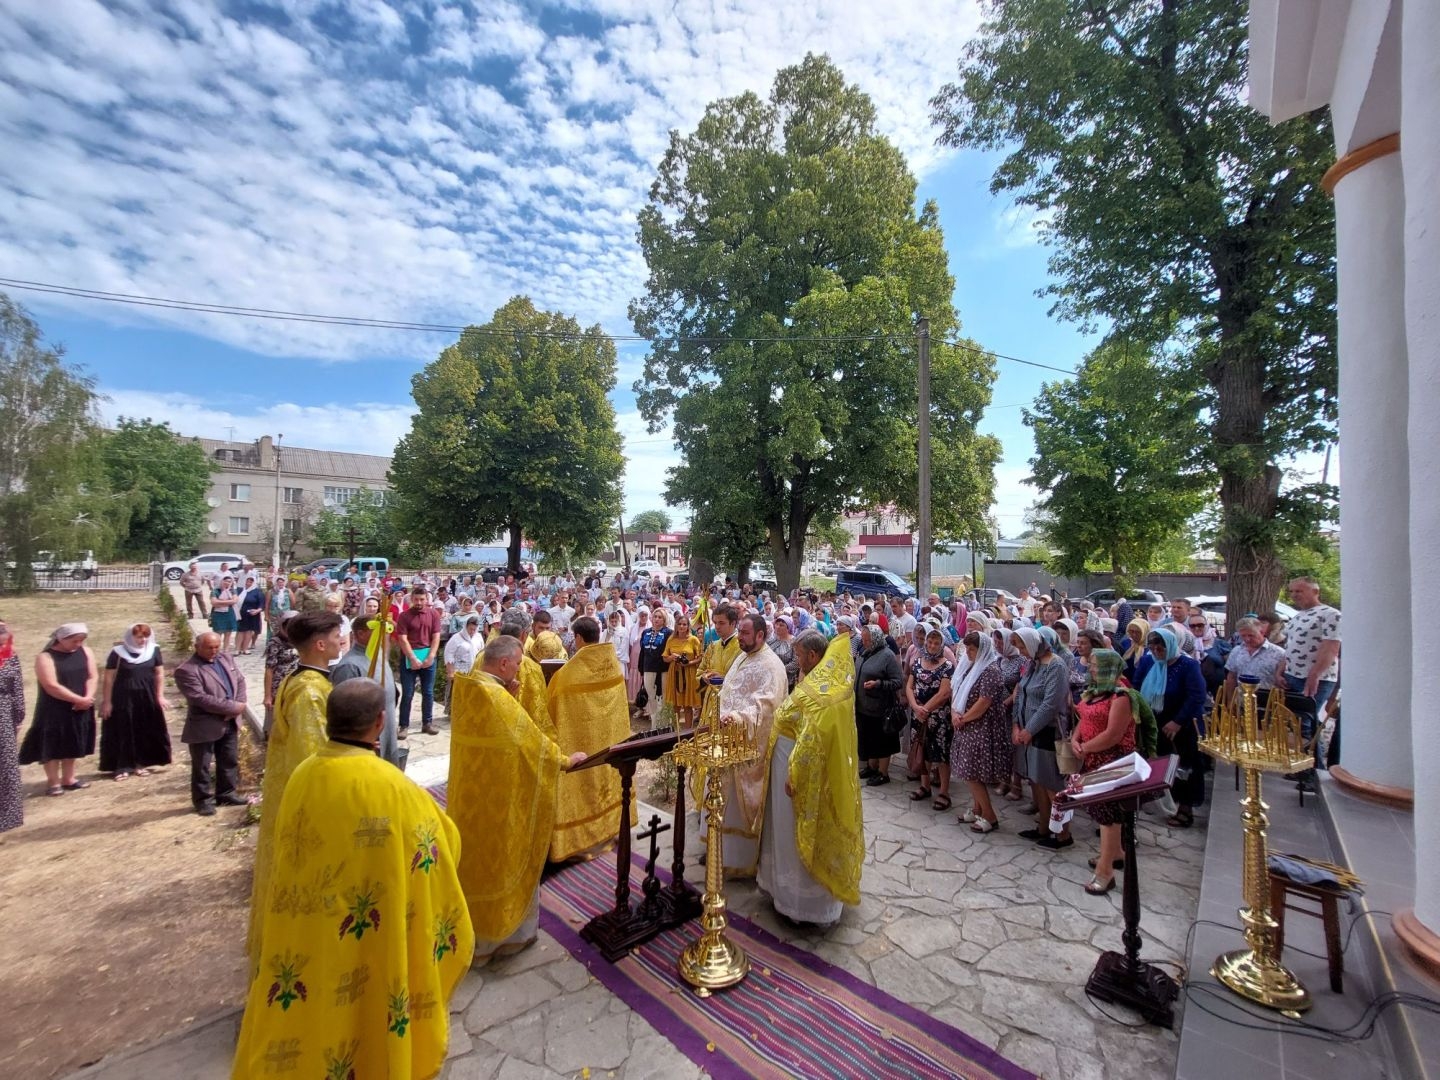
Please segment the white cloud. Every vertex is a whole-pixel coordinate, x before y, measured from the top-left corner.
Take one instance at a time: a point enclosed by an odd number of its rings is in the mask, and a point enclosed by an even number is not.
[[[0,143],[12,149],[0,157],[0,274],[110,290],[262,307],[450,323],[483,319],[515,291],[618,332],[628,330],[624,305],[643,286],[644,268],[634,242],[635,220],[671,128],[691,129],[709,100],[747,90],[766,93],[776,70],[811,51],[828,53],[876,102],[880,125],[922,174],[940,159],[927,107],[979,20],[971,2],[912,0],[902,5],[799,5],[743,0],[720,5],[654,0],[556,0],[548,13],[597,23],[595,35],[546,36],[533,6],[508,1],[434,9],[411,2],[346,0],[341,8],[313,0],[278,0],[264,22],[238,21],[212,0],[182,0],[164,11],[128,0],[8,0],[0,24]],[[48,297],[34,304],[125,324],[159,322],[263,353],[326,358],[433,355],[432,340],[413,335],[97,305]],[[426,28],[428,47],[413,49],[407,23]]]

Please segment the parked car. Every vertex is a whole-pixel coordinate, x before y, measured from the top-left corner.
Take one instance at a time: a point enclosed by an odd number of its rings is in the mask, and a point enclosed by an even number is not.
[[[1018,603],[1018,597],[1006,590],[1000,589],[981,588],[971,590],[962,595],[961,599],[968,609],[984,608],[989,609],[1002,600],[1007,605]]]
[[[333,572],[347,565],[347,559],[335,557],[327,557],[314,560],[296,568],[297,571],[307,575],[319,572],[325,575],[334,576]]]
[[[839,562],[830,562],[821,567],[817,573],[822,576],[833,577],[846,570],[850,569],[849,565]]]
[[[905,598],[915,596],[915,589],[902,578],[887,570],[866,570],[855,569],[842,571],[836,575],[836,592],[862,593],[868,595],[882,595]]]
[[[584,574],[592,574],[603,575],[609,573],[609,568],[604,559],[596,559],[587,564],[584,570]]]
[[[655,559],[638,559],[630,564],[631,575],[637,577],[644,577],[650,581],[660,584],[668,583],[669,576],[665,567]]]
[[[1227,600],[1226,596],[1203,595],[1186,598],[1192,606],[1203,612],[1207,620],[1221,634],[1227,633]],[[1273,606],[1275,611],[1283,620],[1288,621],[1297,613],[1297,609],[1285,603],[1277,601]]]
[[[218,572],[222,563],[229,564],[232,570],[238,570],[246,559],[242,556],[234,553],[213,552],[165,563],[163,570],[164,577],[170,581],[178,581],[185,572],[192,561],[198,563],[198,569],[202,576],[211,575]]]
[[[889,569],[883,565],[866,562],[862,562],[854,565],[853,569],[857,570],[872,571],[883,571]]]
[[[331,578],[337,580],[343,580],[347,573],[355,573],[361,580],[373,569],[382,580],[389,572],[389,559],[382,557],[358,556],[353,560],[339,560],[337,565],[330,566],[326,571]],[[353,571],[349,568],[356,567]],[[328,562],[333,560],[322,560]]]
[[[1146,589],[1132,589],[1129,594],[1123,598],[1133,606],[1146,606],[1157,603],[1166,604],[1166,599],[1163,593],[1156,590]],[[1086,598],[1097,605],[1111,606],[1121,599],[1120,593],[1114,589],[1100,589],[1087,594]]]
[[[76,580],[86,580],[95,576],[98,568],[93,552],[87,550],[80,558],[66,560],[51,552],[42,551],[36,552],[32,564],[32,571],[37,576],[67,576]]]

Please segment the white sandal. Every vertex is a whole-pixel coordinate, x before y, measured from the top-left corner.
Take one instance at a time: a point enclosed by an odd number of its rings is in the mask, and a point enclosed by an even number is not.
[[[983,817],[979,817],[970,826],[972,832],[980,834],[985,834],[994,831],[998,828],[998,822],[993,823]]]

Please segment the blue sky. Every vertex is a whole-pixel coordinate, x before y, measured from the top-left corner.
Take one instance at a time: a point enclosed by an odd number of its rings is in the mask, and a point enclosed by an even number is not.
[[[823,51],[876,100],[881,130],[904,150],[921,181],[921,196],[939,202],[965,332],[995,351],[1071,368],[1089,345],[1076,328],[1047,318],[1045,253],[1028,218],[986,190],[994,158],[935,148],[927,100],[949,77],[978,19],[970,2],[911,0],[899,5],[601,0],[471,5],[373,0],[277,0],[273,2],[6,0],[0,18],[0,277],[262,308],[445,323],[481,322],[516,292],[618,334],[630,333],[625,304],[642,289],[645,270],[634,241],[635,220],[671,128],[690,130],[708,101],[749,89],[765,94],[778,68]],[[444,336],[260,321],[13,293],[100,383],[107,415],[155,416],[190,434],[247,439],[282,431],[289,444],[386,453],[410,425],[409,377],[449,342]],[[985,428],[1003,441],[996,512],[1003,531],[1014,535],[1035,492],[1021,484],[1032,447],[1017,406],[1033,399],[1046,373],[1002,362]],[[627,443],[626,514],[661,506],[664,469],[676,460],[666,433],[648,433],[630,391],[644,352],[622,346],[615,406]]]

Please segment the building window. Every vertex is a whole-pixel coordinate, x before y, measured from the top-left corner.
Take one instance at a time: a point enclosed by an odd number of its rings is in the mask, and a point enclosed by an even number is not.
[[[247,516],[230,516],[228,520],[229,524],[229,535],[249,535],[250,531],[250,518]]]
[[[283,500],[286,504],[298,504],[303,501],[304,491],[302,488],[292,487],[284,487]]]
[[[360,490],[358,487],[326,486],[324,490],[324,502],[327,507],[345,506],[358,495]]]
[[[230,501],[237,501],[246,502],[250,501],[251,495],[251,485],[246,483],[231,483],[229,486],[229,497]]]
[[[282,535],[286,537],[297,537],[301,529],[301,521],[297,518],[284,518],[282,521]]]

